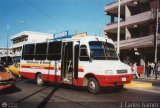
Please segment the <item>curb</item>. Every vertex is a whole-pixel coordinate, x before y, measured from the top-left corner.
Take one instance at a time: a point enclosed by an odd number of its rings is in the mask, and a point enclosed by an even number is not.
[[[124,85],[125,88],[152,88],[152,83],[145,82],[133,81],[131,83],[127,84]]]
[[[160,80],[160,78],[155,79],[154,77],[140,77],[140,79],[144,79],[155,80]]]

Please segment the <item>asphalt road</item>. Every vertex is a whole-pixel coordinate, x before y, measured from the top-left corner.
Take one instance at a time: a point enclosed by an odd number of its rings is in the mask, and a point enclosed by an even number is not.
[[[144,106],[148,103],[151,102],[155,102],[155,105],[158,105],[158,108],[160,108],[160,92],[152,92],[152,89],[147,91],[146,90],[138,89],[128,89],[126,88],[120,91],[113,89],[115,88],[103,89],[100,94],[94,95],[87,92],[86,88],[72,87],[74,86],[64,85],[57,85],[48,83],[46,86],[41,87],[37,86],[33,80],[32,80],[27,79],[17,80],[16,87],[13,89],[2,91],[0,91],[0,108],[1,108],[3,103],[5,102],[13,108],[13,107],[24,108],[40,107],[45,108],[74,108],[72,107],[79,108],[108,108],[113,107],[111,108],[120,107],[128,107],[125,105],[133,105]]]

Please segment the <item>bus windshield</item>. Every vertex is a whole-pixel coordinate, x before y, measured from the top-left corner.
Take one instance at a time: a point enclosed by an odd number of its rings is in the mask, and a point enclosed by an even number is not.
[[[92,41],[90,42],[89,43],[90,49],[93,56],[93,59],[96,60],[118,60],[118,57],[115,49],[113,44],[107,43],[108,42],[96,41]]]

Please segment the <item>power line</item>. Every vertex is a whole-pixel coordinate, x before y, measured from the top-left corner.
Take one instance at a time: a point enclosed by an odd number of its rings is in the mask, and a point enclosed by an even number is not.
[[[30,6],[38,11],[43,15],[45,16],[49,19],[53,21],[54,19],[54,23],[55,22],[60,25],[61,25],[61,27],[65,28],[66,30],[67,26],[63,24],[51,16],[49,15],[44,11],[36,6],[35,4],[31,3],[31,1],[30,0],[26,0],[26,1]]]
[[[31,7],[35,9],[43,15],[49,19],[53,21],[54,19],[54,22],[58,24],[62,27],[66,29],[68,28],[68,27],[56,19],[49,15],[42,9],[38,7],[36,6],[38,5],[36,5],[32,2],[29,0],[25,0]],[[91,29],[95,29],[98,28],[97,31],[98,33],[99,29],[98,31],[99,27],[99,25],[97,26],[93,24],[88,24],[91,26],[85,28]]]

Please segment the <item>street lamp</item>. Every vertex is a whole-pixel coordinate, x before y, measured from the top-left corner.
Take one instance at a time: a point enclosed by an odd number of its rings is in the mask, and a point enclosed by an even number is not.
[[[157,40],[158,36],[159,22],[159,9],[156,9],[156,31],[154,39],[154,42],[155,46],[154,44],[155,48],[155,77],[156,75],[155,79],[157,79]]]
[[[9,32],[11,25],[15,24],[15,22],[11,22],[13,23],[7,24],[7,53],[6,60],[6,64],[8,64],[8,55],[9,57],[8,52],[9,52],[8,49],[8,44]],[[17,23],[22,23],[20,24],[24,23],[24,21],[20,21]]]

